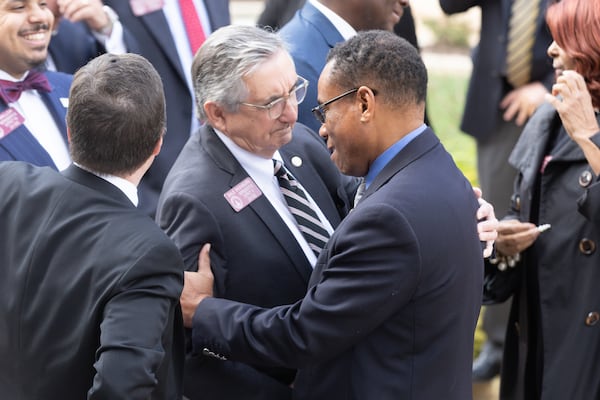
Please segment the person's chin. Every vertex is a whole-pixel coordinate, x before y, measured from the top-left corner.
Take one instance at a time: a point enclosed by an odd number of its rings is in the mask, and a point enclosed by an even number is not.
[[[37,69],[45,69],[45,65],[47,57],[39,57],[41,58],[36,58],[32,60],[28,63],[29,67],[30,70]]]
[[[291,140],[292,136],[292,126],[286,126],[288,127],[284,127],[274,132],[277,135],[283,138],[286,138],[287,136],[287,141]]]

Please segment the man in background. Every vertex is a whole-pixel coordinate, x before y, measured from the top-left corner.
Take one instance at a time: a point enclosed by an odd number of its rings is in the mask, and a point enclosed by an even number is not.
[[[317,105],[317,83],[328,53],[334,45],[355,35],[357,31],[377,29],[392,31],[403,15],[405,7],[409,5],[409,0],[307,0],[305,4],[280,31],[280,33],[289,44],[290,52],[295,63],[298,74],[306,78],[310,82],[305,102],[299,106],[299,112],[298,121],[318,132],[320,125],[312,116],[311,109]]]
[[[481,7],[481,28],[479,45],[473,50],[473,68],[466,99],[461,126],[462,130],[475,138],[477,146],[477,167],[479,184],[488,201],[493,204],[499,219],[504,217],[509,208],[516,170],[508,164],[508,157],[520,135],[524,124],[544,99],[554,81],[554,70],[546,51],[552,40],[544,19],[548,0],[440,0],[441,8],[448,14],[463,12],[475,6]],[[510,306],[510,300],[503,304],[486,307],[483,317],[483,328],[488,336],[480,355],[475,361],[473,367],[473,378],[477,381],[489,380],[500,373],[502,351]]]
[[[71,162],[68,149],[65,119],[68,103],[68,94],[72,76],[67,74],[44,71],[54,20],[53,14],[45,1],[27,0],[18,3],[8,0],[0,0],[0,69],[0,161],[12,160],[25,161],[38,166],[48,166],[58,170],[68,167]]]
[[[140,1],[106,0],[105,4],[115,11],[119,19],[131,36],[126,36],[125,43],[129,51],[137,53],[148,59],[159,73],[164,83],[167,108],[167,129],[161,153],[142,181],[140,188],[140,208],[150,215],[154,216],[159,195],[168,172],[192,132],[196,131],[200,124],[194,110],[193,90],[190,72],[193,56],[206,37],[220,27],[230,24],[229,0],[214,0]]]

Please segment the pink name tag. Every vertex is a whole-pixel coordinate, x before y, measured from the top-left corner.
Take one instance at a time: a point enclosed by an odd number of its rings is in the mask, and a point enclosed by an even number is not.
[[[248,177],[228,191],[223,195],[233,209],[238,212],[244,208],[261,195],[262,193],[258,187],[252,179]]]
[[[142,16],[162,9],[164,5],[164,0],[130,0],[130,6],[134,15],[137,16]]]
[[[11,107],[10,107],[4,111],[0,114],[0,139],[6,136],[12,132],[17,128],[23,124],[24,120],[23,116],[18,113],[18,111]]]

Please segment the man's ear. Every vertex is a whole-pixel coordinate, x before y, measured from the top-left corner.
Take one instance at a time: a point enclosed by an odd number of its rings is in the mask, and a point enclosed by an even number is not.
[[[220,131],[225,132],[227,131],[226,127],[227,125],[226,120],[227,116],[224,110],[223,106],[213,101],[209,101],[204,104],[204,110],[207,116],[207,121],[211,126]]]
[[[369,87],[365,86],[361,86],[357,92],[357,98],[360,103],[361,111],[361,122],[366,122],[372,118],[374,110],[375,104],[375,94]]]
[[[154,148],[152,154],[153,156],[157,156],[159,154],[162,147],[163,141],[164,133],[163,133]]]

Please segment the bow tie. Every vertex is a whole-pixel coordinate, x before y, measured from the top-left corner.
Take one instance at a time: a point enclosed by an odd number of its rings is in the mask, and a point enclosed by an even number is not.
[[[5,80],[0,80],[0,98],[7,104],[15,102],[19,99],[22,92],[26,90],[36,90],[46,92],[51,92],[51,87],[44,73],[37,71],[30,71],[26,78],[22,81],[17,81],[17,82]]]

